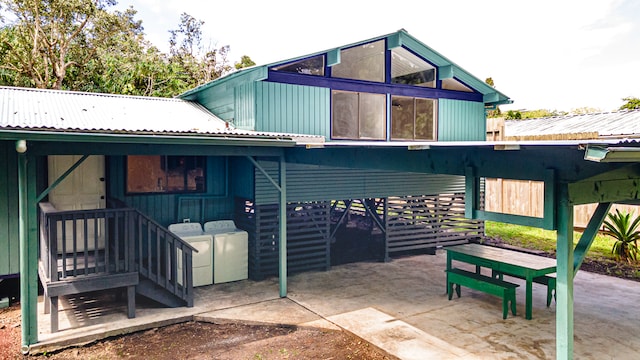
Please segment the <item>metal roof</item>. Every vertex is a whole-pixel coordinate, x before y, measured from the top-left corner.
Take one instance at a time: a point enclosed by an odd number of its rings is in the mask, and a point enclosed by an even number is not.
[[[91,133],[141,135],[177,135],[222,136],[226,138],[261,138],[294,140],[299,143],[316,143],[325,141],[323,137],[309,135],[262,132],[234,129],[227,123],[209,112],[202,106],[195,102],[173,98],[148,97],[25,88],[0,86],[0,131],[42,131],[62,133]]]
[[[586,114],[521,120],[509,120],[505,121],[505,136],[525,136],[548,135],[579,133],[596,132],[601,137],[613,137],[617,138],[628,137],[640,137],[640,110],[632,110],[614,112]]]

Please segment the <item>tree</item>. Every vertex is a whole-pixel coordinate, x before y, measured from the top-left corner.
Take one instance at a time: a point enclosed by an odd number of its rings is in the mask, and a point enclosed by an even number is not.
[[[1,68],[12,74],[11,81],[20,85],[29,83],[38,88],[48,88],[61,89],[68,72],[84,67],[96,54],[98,48],[111,39],[111,35],[117,32],[119,24],[106,9],[115,4],[115,0],[74,0],[70,1],[56,0],[0,0],[3,9],[15,19],[8,27],[4,18],[0,41],[0,54],[3,59]]]
[[[506,120],[521,119],[522,119],[522,115],[520,111],[517,111],[509,110],[505,118]]]
[[[632,218],[632,214],[627,212],[620,212],[617,208],[615,213],[609,213],[604,223],[605,234],[611,236],[616,240],[612,248],[612,253],[617,260],[624,260],[628,262],[632,262],[637,260],[639,251],[637,242],[640,238],[640,232],[638,228],[640,225],[640,217],[636,217]]]
[[[240,61],[235,63],[234,66],[237,70],[248,67],[256,65],[256,64],[249,56],[245,55],[243,55],[240,60]]]
[[[123,11],[110,11],[109,7],[115,4],[115,0],[0,0],[0,59],[0,85],[61,89],[136,95],[172,97],[198,85],[212,80],[233,69],[228,62],[229,45],[218,49],[202,46],[202,22],[185,13],[181,17],[178,29],[171,31],[170,54],[165,54],[145,39],[141,20],[136,19],[137,11],[131,7]]]
[[[500,117],[502,114],[500,109],[499,106],[496,106],[495,109],[487,111],[487,117],[489,118],[493,118]],[[494,80],[490,77],[489,77],[485,79],[485,83],[489,85],[490,86],[495,88]]]
[[[620,106],[619,110],[631,110],[640,109],[640,100],[639,98],[631,97],[626,97],[621,100],[627,102],[621,106]]]
[[[205,23],[186,13],[182,13],[180,17],[180,23],[177,29],[170,31],[170,56],[169,61],[183,69],[183,73],[181,78],[190,88],[213,80],[231,71],[228,60],[228,55],[230,48],[227,44],[217,49],[210,45],[206,46],[202,46],[202,27]]]

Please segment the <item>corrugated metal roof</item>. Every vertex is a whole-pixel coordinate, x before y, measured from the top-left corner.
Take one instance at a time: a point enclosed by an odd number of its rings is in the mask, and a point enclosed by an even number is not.
[[[640,110],[625,111],[587,114],[522,120],[509,120],[505,121],[505,136],[525,136],[546,135],[597,132],[600,137],[640,137]]]
[[[302,142],[318,142],[317,136],[250,131],[230,128],[227,123],[209,112],[197,103],[181,99],[133,96],[11,87],[0,87],[0,129],[49,130],[73,132],[149,134],[180,134],[221,135],[231,137],[256,137],[306,139]]]

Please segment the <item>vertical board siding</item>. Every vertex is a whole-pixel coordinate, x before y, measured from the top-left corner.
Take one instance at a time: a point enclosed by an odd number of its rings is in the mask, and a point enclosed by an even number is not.
[[[419,194],[434,194],[464,192],[464,176],[410,173],[375,170],[354,169],[298,164],[287,164],[287,202],[296,202],[326,200],[334,200],[396,196]],[[255,169],[255,200],[257,204],[277,203],[280,195],[273,185],[259,170]],[[278,163],[271,161],[260,161],[261,165],[274,179],[278,179]]]
[[[234,110],[233,123],[236,128],[247,130],[255,130],[256,121],[255,100],[255,83],[247,83],[235,87],[234,91],[235,97],[234,104]]]
[[[121,200],[129,206],[138,210],[164,226],[181,221],[187,218],[194,222],[203,222],[221,219],[229,219],[233,213],[233,198],[228,195],[226,190],[227,172],[226,163],[224,157],[210,157],[207,162],[207,192],[200,194],[125,194],[126,184],[125,157],[117,156],[108,157],[109,170],[108,175],[109,197]]]
[[[458,100],[444,99],[439,99],[438,104],[438,141],[484,141],[486,138],[486,121],[483,103]]]
[[[307,134],[330,137],[330,120],[329,116],[330,100],[330,90],[326,88],[275,83],[269,82],[260,82],[255,84],[256,88],[256,131],[262,131]]]
[[[328,201],[319,202],[293,203],[287,204],[287,274],[293,274],[306,271],[319,270],[328,270],[330,266],[330,205]],[[249,277],[254,280],[261,280],[269,276],[277,276],[279,272],[279,204],[257,205],[248,199],[236,198],[235,213],[234,219],[238,227],[248,232],[249,236]]]
[[[9,275],[14,275],[19,273],[19,233],[18,215],[16,211],[18,207],[17,155],[13,141],[0,141],[0,249],[0,278]]]

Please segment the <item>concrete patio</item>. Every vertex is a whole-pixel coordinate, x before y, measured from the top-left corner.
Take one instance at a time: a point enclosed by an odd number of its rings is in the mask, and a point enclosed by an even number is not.
[[[524,319],[524,280],[508,278],[523,285],[517,290],[518,315],[502,320],[500,298],[463,288],[461,297],[448,301],[445,292],[445,252],[439,249],[436,255],[419,255],[395,259],[389,263],[365,262],[336,266],[326,272],[309,272],[288,277],[288,298],[279,298],[277,278],[257,282],[248,280],[196,288],[195,307],[168,309],[138,300],[136,318],[127,320],[124,299],[120,300],[113,295],[89,294],[80,298],[69,297],[61,299],[60,332],[49,333],[49,316],[43,314],[43,302],[39,301],[38,318],[40,343],[32,346],[31,352],[50,351],[57,348],[91,342],[109,336],[190,320],[285,324],[345,329],[402,359],[555,359],[555,303],[546,308],[546,288],[534,283],[533,320]],[[640,283],[580,271],[574,282],[574,302],[575,336],[574,357],[578,359],[640,359],[640,311],[636,308],[640,297]]]

